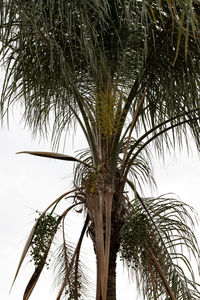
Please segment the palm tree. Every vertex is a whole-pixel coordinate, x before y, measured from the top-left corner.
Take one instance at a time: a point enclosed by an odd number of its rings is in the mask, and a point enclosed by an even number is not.
[[[191,227],[186,223],[186,219],[193,223],[186,205],[178,201],[166,198],[155,199],[141,197],[139,193],[140,187],[151,179],[151,156],[156,154],[163,155],[166,148],[170,150],[188,143],[188,138],[191,134],[199,150],[200,143],[199,134],[200,103],[199,98],[200,53],[199,48],[199,17],[200,5],[199,1],[184,0],[132,0],[128,1],[82,0],[38,0],[34,1],[14,0],[6,0],[1,3],[0,33],[2,61],[6,67],[6,73],[1,100],[1,115],[6,115],[11,105],[17,102],[23,103],[25,123],[36,133],[46,134],[52,123],[52,138],[54,147],[58,146],[60,138],[74,123],[79,125],[88,142],[88,149],[75,158],[63,154],[40,152],[25,152],[31,154],[76,162],[74,189],[56,199],[39,217],[29,237],[22,255],[16,276],[29,248],[35,264],[35,271],[25,290],[24,299],[28,299],[44,267],[54,237],[60,226],[63,233],[63,240],[60,254],[62,282],[57,299],[67,292],[67,299],[79,299],[83,285],[79,260],[82,241],[85,234],[89,234],[93,242],[97,265],[96,300],[116,299],[116,259],[118,252],[137,275],[138,281],[148,299],[200,299],[200,293],[195,282],[191,265],[185,254],[185,246],[199,260],[199,248]],[[64,222],[68,212],[77,207],[84,212],[85,222],[78,242],[73,253],[66,243]],[[68,195],[73,196],[73,201],[60,216],[54,215],[58,203]],[[188,268],[190,276],[186,278],[182,262]]]

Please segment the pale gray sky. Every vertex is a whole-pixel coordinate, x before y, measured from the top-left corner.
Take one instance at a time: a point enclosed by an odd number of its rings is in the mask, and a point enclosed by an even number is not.
[[[22,267],[21,271],[12,291],[10,295],[8,293],[24,244],[35,219],[35,210],[44,210],[48,205],[60,195],[71,187],[72,178],[73,164],[69,162],[55,161],[49,159],[41,158],[25,155],[16,155],[15,152],[26,150],[31,150],[50,151],[50,144],[43,142],[39,143],[38,140],[33,141],[29,132],[12,120],[10,130],[4,129],[0,130],[0,197],[1,201],[0,220],[0,281],[1,285],[0,294],[0,299],[5,300],[21,300],[26,285],[31,275],[32,269],[29,265],[27,259]],[[155,162],[155,175],[158,187],[158,194],[173,192],[178,195],[180,199],[194,206],[200,215],[200,198],[199,194],[200,174],[200,161],[196,152],[188,158],[185,152],[182,154],[177,154],[177,159],[168,158],[164,166],[159,162]],[[41,276],[36,288],[31,296],[30,300],[55,300],[55,295],[52,285],[52,280],[51,271],[46,270]],[[121,267],[119,271],[118,283],[119,289],[118,296],[118,300],[131,299],[136,299],[135,287],[129,284],[124,272]],[[73,154],[73,150],[83,148],[84,141],[80,135],[72,148],[72,142],[70,138],[67,141],[65,153],[71,155]],[[72,226],[77,220],[73,219]]]

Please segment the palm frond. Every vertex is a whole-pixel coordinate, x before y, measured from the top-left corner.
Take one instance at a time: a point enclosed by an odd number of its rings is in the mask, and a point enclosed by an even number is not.
[[[15,275],[12,285],[10,290],[11,290],[16,280],[22,264],[29,251],[31,251],[32,258],[35,264],[35,271],[27,287],[25,294],[29,296],[33,289],[39,277],[46,262],[46,260],[54,235],[63,216],[65,216],[76,204],[68,208],[67,212],[65,211],[61,217],[53,217],[52,215],[54,211],[58,204],[63,198],[72,193],[77,192],[77,188],[61,195],[48,206],[40,215],[36,220],[34,225],[29,235],[23,250]],[[54,230],[49,230],[49,226],[53,226]],[[53,207],[52,211],[48,214],[48,210]],[[45,238],[45,234],[46,236],[46,241]]]
[[[17,154],[28,154],[38,156],[49,158],[51,158],[61,160],[72,161],[81,163],[86,164],[87,167],[92,167],[88,165],[84,162],[83,162],[80,160],[72,156],[67,155],[58,153],[50,152],[34,151],[23,151],[21,152],[17,152]]]
[[[60,287],[58,295],[56,299],[59,300],[64,292],[70,298],[77,300],[86,292],[88,284],[87,277],[84,275],[83,266],[80,262],[80,252],[82,241],[88,225],[89,219],[87,215],[79,240],[75,248],[71,246],[69,246],[66,240],[65,234],[64,221],[63,217],[62,230],[62,246],[58,249],[58,253],[56,256],[56,261],[55,263],[57,271],[57,280],[59,283]]]
[[[133,139],[135,138],[127,139],[123,138],[121,142],[120,155],[123,155],[128,142],[128,146],[127,150],[128,152],[127,158],[124,162],[119,156],[118,163],[118,167],[120,171],[124,177],[124,181],[127,176],[129,180],[130,180],[141,190],[143,185],[147,184],[154,187],[156,186],[156,183],[153,176],[153,168],[151,162],[151,157],[152,155],[150,150],[147,146],[145,147],[143,152],[139,153],[139,155],[133,159],[131,155],[130,154],[133,147],[138,153],[140,148],[141,149],[143,145],[142,142],[138,143],[138,140]],[[125,174],[124,176],[123,172],[125,168]],[[127,159],[129,163],[127,165]],[[127,169],[128,167],[128,171],[127,173]]]
[[[195,137],[197,144],[200,141],[198,133],[199,129],[200,115],[199,116],[200,111],[198,108],[186,114],[182,114],[166,121],[148,130],[140,137],[139,137],[135,143],[131,145],[124,164],[125,168],[125,175],[126,177],[131,167],[135,160],[142,150],[146,149],[149,144],[152,143],[154,144],[156,153],[163,155],[164,150],[166,147],[171,151],[178,143],[180,150],[184,144],[188,145],[188,140],[190,136],[188,132],[189,132],[189,126],[194,128],[193,134]],[[177,132],[176,131],[177,128],[179,128]]]
[[[193,211],[191,207],[180,201],[173,199],[160,197],[158,198],[136,198],[132,203],[126,218],[122,233],[121,256],[127,262],[128,266],[132,267],[136,275],[138,284],[143,291],[145,299],[166,299],[171,292],[171,299],[198,299],[200,295],[199,287],[195,280],[194,272],[191,261],[187,259],[187,250],[190,254],[199,264],[200,252],[199,247],[193,231],[194,222],[191,213]]]

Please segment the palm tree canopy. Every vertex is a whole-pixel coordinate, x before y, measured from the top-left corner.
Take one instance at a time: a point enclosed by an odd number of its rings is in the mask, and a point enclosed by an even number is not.
[[[1,53],[6,66],[6,76],[1,103],[1,111],[3,115],[9,105],[19,99],[24,103],[25,108],[24,117],[27,123],[35,130],[44,130],[48,124],[50,110],[54,119],[55,131],[60,133],[71,121],[75,117],[81,122],[77,114],[81,112],[83,118],[89,118],[88,124],[82,125],[88,131],[101,116],[100,112],[95,108],[98,101],[103,102],[99,94],[103,96],[106,92],[114,96],[114,120],[116,124],[116,114],[120,113],[122,125],[129,109],[135,110],[142,93],[147,89],[141,117],[144,127],[148,128],[157,125],[170,118],[177,117],[171,121],[170,125],[183,122],[177,135],[184,131],[184,121],[191,119],[190,126],[198,144],[197,119],[199,115],[195,109],[199,108],[199,35],[198,23],[200,6],[198,1],[142,1],[133,0],[129,1],[97,1],[62,1],[58,0],[44,1],[6,1],[1,11],[0,37],[2,44]]]

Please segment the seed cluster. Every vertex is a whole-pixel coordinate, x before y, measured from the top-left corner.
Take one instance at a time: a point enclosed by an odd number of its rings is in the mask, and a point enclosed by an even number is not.
[[[121,231],[121,259],[124,259],[130,263],[130,264],[133,268],[137,268],[138,267],[138,263],[145,262],[147,257],[146,256],[146,244],[150,242],[151,238],[151,226],[148,218],[144,213],[132,211],[128,217],[126,218],[125,223]]]
[[[46,259],[52,239],[57,230],[59,222],[59,217],[57,216],[53,216],[50,214],[41,214],[38,219],[38,221],[30,247],[30,254],[32,258],[31,261],[33,261],[36,268],[40,266],[45,263]]]

